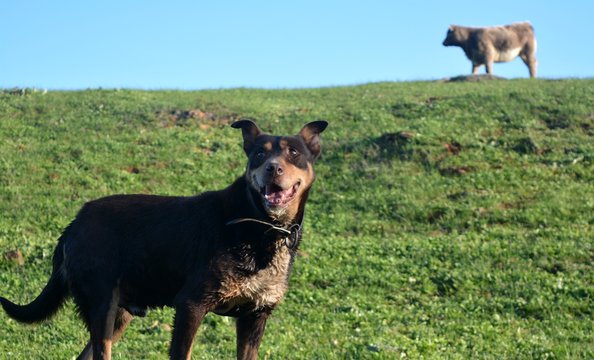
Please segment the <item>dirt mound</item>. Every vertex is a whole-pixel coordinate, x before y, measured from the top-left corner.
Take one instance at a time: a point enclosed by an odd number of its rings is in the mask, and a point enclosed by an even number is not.
[[[476,82],[494,80],[506,80],[506,78],[488,74],[480,74],[478,75],[460,75],[453,77],[445,78],[438,81],[445,82]]]

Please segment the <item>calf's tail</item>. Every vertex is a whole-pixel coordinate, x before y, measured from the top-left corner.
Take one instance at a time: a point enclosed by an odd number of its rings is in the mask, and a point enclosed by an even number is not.
[[[25,305],[18,305],[0,296],[0,303],[7,314],[12,318],[20,322],[27,323],[37,323],[50,317],[58,311],[64,302],[68,294],[68,287],[63,268],[64,257],[63,250],[63,241],[61,238],[59,243],[55,250],[53,260],[53,271],[49,280],[39,296],[30,303]]]

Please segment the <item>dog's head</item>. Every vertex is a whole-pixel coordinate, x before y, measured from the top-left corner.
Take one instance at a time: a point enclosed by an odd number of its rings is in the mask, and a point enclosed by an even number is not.
[[[288,223],[295,219],[301,204],[305,198],[315,178],[313,166],[321,151],[319,135],[329,124],[325,121],[316,121],[306,124],[296,136],[275,136],[263,133],[253,121],[244,119],[233,123],[232,127],[242,129],[244,143],[243,147],[248,158],[246,173],[246,179],[255,192],[259,194],[259,199],[268,215],[278,221]]]

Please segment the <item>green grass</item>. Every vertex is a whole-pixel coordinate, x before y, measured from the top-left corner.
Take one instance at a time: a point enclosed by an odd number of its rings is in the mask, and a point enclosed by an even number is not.
[[[223,187],[242,174],[245,165],[240,133],[226,125],[237,117],[254,117],[265,131],[295,134],[308,120],[327,119],[331,126],[322,134],[324,150],[317,167],[318,178],[308,205],[304,239],[287,297],[269,321],[260,354],[270,359],[523,358],[593,359],[594,355],[594,230],[594,79],[582,80],[520,80],[477,83],[382,83],[349,87],[293,90],[145,91],[94,90],[71,92],[0,91],[0,253],[20,249],[26,259],[23,267],[8,259],[0,258],[0,294],[23,303],[38,295],[49,275],[52,251],[58,236],[84,202],[113,193],[146,193],[188,195]],[[86,343],[87,335],[70,302],[53,320],[36,326],[22,326],[0,313],[0,357],[20,359],[64,359],[74,357]],[[114,346],[114,358],[166,359],[173,313],[171,309],[153,310],[146,319],[135,319],[121,342]],[[208,314],[196,338],[193,355],[200,360],[234,357],[234,323],[228,319]]]

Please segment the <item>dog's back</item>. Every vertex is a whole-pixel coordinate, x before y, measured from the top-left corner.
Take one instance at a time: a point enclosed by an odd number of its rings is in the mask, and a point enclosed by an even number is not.
[[[221,207],[218,193],[211,192],[192,197],[173,197],[142,195],[120,195],[103,198],[87,203],[81,210],[63,238],[65,251],[64,267],[67,278],[74,292],[88,291],[85,288],[94,286],[95,281],[89,283],[89,277],[97,276],[114,288],[117,282],[122,292],[119,300],[123,307],[133,306],[146,307],[171,305],[173,298],[183,285],[195,264],[205,264],[207,259],[212,256],[213,249],[220,237]],[[100,274],[92,274],[100,268]]]

